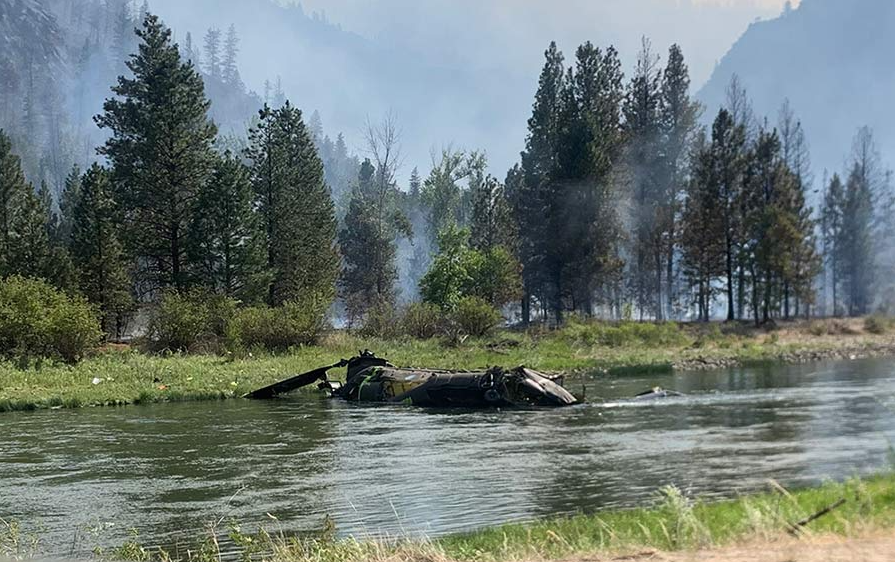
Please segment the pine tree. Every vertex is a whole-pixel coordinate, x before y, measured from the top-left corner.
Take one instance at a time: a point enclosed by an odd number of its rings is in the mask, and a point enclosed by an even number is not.
[[[0,278],[16,273],[19,266],[15,260],[14,250],[19,246],[20,226],[22,218],[22,207],[32,188],[26,181],[22,169],[19,157],[12,153],[12,146],[11,141],[4,131],[0,128]]]
[[[345,225],[338,235],[344,263],[344,268],[340,283],[341,293],[346,305],[352,323],[362,319],[368,310],[377,306],[393,304],[395,299],[395,282],[397,278],[396,249],[392,239],[385,230],[380,229],[376,219],[375,207],[377,203],[375,183],[376,171],[370,160],[365,159],[360,168],[357,184],[353,190],[345,220]]]
[[[225,84],[233,88],[239,92],[246,90],[238,68],[239,40],[235,25],[231,25],[228,29],[226,37],[224,41],[224,52],[222,66],[222,78]]]
[[[472,189],[472,210],[470,224],[470,247],[481,252],[486,252],[498,247],[502,247],[509,251],[514,251],[516,241],[515,228],[512,218],[510,206],[506,196],[505,189],[496,179],[489,175],[478,185]]]
[[[396,174],[401,160],[399,135],[396,120],[390,113],[378,124],[367,123],[366,140],[372,160],[362,163],[357,186],[353,192],[341,237],[346,246],[343,250],[346,270],[343,279],[343,294],[350,313],[355,319],[363,317],[371,307],[392,306],[398,296],[395,284],[397,277],[396,250],[400,239],[413,240],[413,228],[401,205],[403,196],[396,184]],[[363,279],[365,273],[369,278]]]
[[[89,301],[99,307],[102,330],[107,334],[120,337],[124,322],[124,317],[134,304],[130,292],[131,284],[128,273],[128,263],[118,236],[117,212],[114,199],[110,173],[95,163],[79,181],[80,195],[74,202],[71,244],[72,259],[77,270],[79,289]]]
[[[422,180],[419,174],[419,171],[417,167],[414,167],[411,173],[409,180],[409,190],[408,194],[412,200],[419,200],[421,197]]]
[[[311,115],[308,126],[313,142],[318,148],[322,145],[324,138],[324,133],[322,120],[319,111],[315,110]]]
[[[217,80],[221,79],[221,31],[216,28],[209,28],[204,38],[205,69],[207,74],[213,79]]]
[[[842,212],[842,227],[840,239],[837,243],[837,263],[840,268],[838,276],[843,282],[843,299],[849,315],[854,316],[865,314],[870,310],[875,265],[873,251],[873,195],[870,183],[860,162],[855,161],[846,183]]]
[[[20,207],[17,212],[16,223],[8,260],[8,274],[17,274],[25,277],[42,278],[56,283],[57,279],[52,278],[52,251],[50,242],[48,218],[50,211],[46,205],[46,198],[40,193],[29,188],[23,195],[20,201]]]
[[[832,299],[832,315],[836,316],[840,314],[838,289],[841,283],[841,268],[839,260],[843,257],[841,244],[843,240],[843,215],[845,208],[845,188],[839,175],[835,173],[826,187],[821,215],[823,240],[825,259],[829,280],[829,288]]]
[[[712,126],[712,137],[710,150],[712,154],[712,181],[718,182],[718,195],[721,203],[720,210],[723,226],[722,232],[724,247],[725,269],[724,273],[727,302],[727,321],[736,320],[736,311],[735,307],[737,300],[735,290],[737,278],[742,211],[741,213],[743,170],[746,159],[746,130],[744,126],[736,124],[732,114],[725,109],[721,109]]]
[[[551,250],[551,220],[557,220],[550,207],[559,201],[554,197],[552,179],[557,167],[557,146],[559,139],[558,127],[565,85],[564,57],[552,41],[545,53],[545,62],[541,72],[531,116],[528,121],[528,133],[525,149],[521,155],[521,167],[506,180],[520,234],[519,256],[523,266],[525,290],[522,306],[523,324],[530,321],[531,297],[536,296],[545,305],[549,304],[558,322],[562,319],[562,267],[555,258],[555,252]]]
[[[679,217],[687,185],[686,176],[687,161],[701,109],[698,103],[690,98],[689,88],[690,84],[689,72],[681,49],[677,44],[669,48],[668,61],[662,76],[660,109],[659,114],[660,130],[659,153],[659,182],[660,204],[658,210],[658,228],[662,244],[661,251],[664,255],[665,305],[663,316],[667,317],[673,314],[675,299],[675,272],[676,250],[679,240]]]
[[[202,79],[191,63],[182,61],[177,46],[171,43],[171,32],[153,15],[148,15],[138,33],[141,42],[138,53],[127,62],[134,78],[120,77],[113,91],[117,97],[106,100],[103,114],[95,118],[99,126],[110,130],[111,136],[99,151],[112,165],[113,184],[123,217],[124,238],[127,248],[146,271],[141,280],[147,283],[150,290],[166,287],[183,288],[189,280],[188,229],[196,196],[208,178],[214,155],[212,147],[217,128],[206,118],[210,103],[206,100]]]
[[[687,194],[681,221],[681,231],[682,267],[697,307],[697,319],[706,322],[710,321],[716,283],[725,272],[725,245],[724,200],[720,191],[721,186],[715,177],[716,171],[713,152],[702,134],[694,141],[693,154],[690,160],[690,180],[687,186]]]
[[[322,163],[318,157],[309,132],[302,119],[302,113],[287,101],[282,108],[272,109],[266,106],[260,111],[258,124],[250,133],[249,158],[251,162],[251,176],[256,198],[256,205],[261,215],[267,253],[267,263],[273,277],[266,297],[271,306],[305,299],[332,300],[339,271],[339,257],[335,246],[336,226],[333,203],[324,179]]]
[[[216,293],[247,303],[262,302],[267,295],[270,279],[266,269],[267,263],[259,220],[254,210],[254,194],[248,171],[244,165],[228,151],[216,158],[211,176],[198,195],[190,226],[190,251],[191,261],[196,264],[194,276],[196,283]]]
[[[277,76],[277,78],[274,87],[272,101],[271,105],[275,108],[281,108],[286,102],[286,96],[283,88],[281,76]]]
[[[79,166],[74,165],[66,179],[59,203],[60,211],[60,219],[58,229],[58,237],[61,242],[70,246],[73,228],[74,216],[74,211],[81,196],[82,187],[81,182],[81,172]]]
[[[113,19],[113,24],[112,39],[109,53],[111,61],[116,72],[123,71],[126,58],[131,51],[133,46],[133,35],[134,23],[131,18],[128,2],[119,0],[118,5],[110,8],[114,10]]]
[[[661,100],[661,74],[657,67],[658,57],[653,55],[649,41],[643,38],[642,50],[638,56],[636,69],[629,86],[624,110],[627,139],[627,164],[631,185],[631,221],[632,227],[629,272],[630,290],[642,318],[645,313],[651,313],[658,319],[662,319],[661,295],[664,266],[664,245],[662,239],[662,223],[660,219],[660,207],[666,202],[662,200],[658,178],[660,126],[659,115]]]

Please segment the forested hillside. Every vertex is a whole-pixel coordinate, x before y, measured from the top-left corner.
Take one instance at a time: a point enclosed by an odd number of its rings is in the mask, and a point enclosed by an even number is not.
[[[847,151],[856,126],[867,125],[875,129],[881,152],[890,160],[895,151],[895,122],[892,118],[891,100],[895,94],[895,75],[890,54],[895,48],[895,3],[885,0],[803,0],[797,9],[790,9],[777,19],[753,23],[720,62],[710,80],[697,96],[712,112],[724,104],[728,85],[732,76],[737,74],[753,100],[756,115],[775,117],[784,99],[788,98],[798,111],[812,150],[812,166],[816,179],[820,181],[824,169],[837,172],[843,163],[842,154]]]
[[[406,160],[400,119],[393,112],[361,122],[364,158],[353,157],[342,136],[326,136],[319,114],[291,102],[277,78],[259,94],[248,91],[240,73],[238,28],[209,27],[198,40],[185,33],[182,43],[147,4],[90,0],[19,0],[3,14],[6,102],[0,132],[0,276],[13,279],[12,287],[27,292],[34,277],[91,303],[107,336],[121,336],[137,309],[153,310],[150,332],[167,348],[188,349],[202,335],[225,339],[238,332],[242,344],[281,348],[313,342],[327,322],[336,319],[378,335],[483,335],[501,320],[563,324],[569,316],[654,320],[726,318],[760,324],[810,315],[861,315],[892,307],[892,185],[872,129],[856,124],[828,179],[812,177],[810,143],[798,106],[781,98],[774,114],[760,114],[739,78],[727,84],[723,106],[708,114],[693,96],[687,55],[677,43],[660,50],[644,37],[630,69],[617,48],[585,41],[567,57],[553,41],[546,49],[519,162],[500,178],[490,174],[486,150],[441,149],[426,169]],[[414,165],[407,183],[398,170]]]
[[[117,77],[127,72],[126,61],[136,50],[138,42],[134,32],[150,8],[149,3],[130,0],[12,0],[0,3],[0,36],[4,48],[0,50],[0,125],[11,138],[19,153],[27,177],[36,184],[45,183],[52,194],[60,197],[72,165],[85,170],[96,158],[95,147],[105,140],[105,134],[95,125],[94,120]],[[279,76],[271,76],[260,93],[251,91],[241,78],[240,55],[241,43],[239,31],[233,21],[219,27],[212,25],[183,34],[178,41],[184,59],[191,60],[203,78],[206,93],[212,102],[209,113],[222,133],[221,144],[236,149],[265,101],[275,106],[281,106],[286,98]],[[317,116],[310,124],[327,166],[328,180],[340,201],[347,193],[348,176],[353,177],[358,163],[338,134],[326,135]]]

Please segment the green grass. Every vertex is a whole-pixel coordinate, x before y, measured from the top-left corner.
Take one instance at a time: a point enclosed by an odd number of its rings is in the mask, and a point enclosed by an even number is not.
[[[805,532],[849,535],[871,528],[890,528],[895,526],[895,476],[890,474],[864,480],[854,479],[844,483],[829,483],[819,487],[789,493],[782,490],[716,503],[692,501],[675,488],[665,488],[656,507],[547,520],[531,524],[509,525],[442,539],[435,543],[452,560],[512,560],[528,557],[554,559],[580,554],[602,553],[642,548],[651,548],[668,551],[720,546],[748,538],[768,538],[786,533],[790,525],[844,498],[846,504],[805,527]]]
[[[391,340],[363,339],[340,331],[326,336],[318,346],[306,347],[278,355],[265,353],[239,358],[210,355],[150,355],[131,350],[114,350],[99,353],[74,366],[46,362],[23,365],[10,362],[0,363],[0,411],[105,406],[160,402],[228,399],[295,374],[347,358],[367,348],[401,366],[455,369],[481,369],[496,365],[509,366],[523,365],[550,372],[590,371],[612,376],[670,372],[675,364],[699,359],[733,361],[745,364],[767,363],[794,353],[830,349],[830,341],[805,341],[784,344],[762,333],[749,333],[734,325],[727,327],[690,325],[581,322],[573,321],[563,330],[500,331],[488,338],[469,340],[455,347],[436,339],[423,341],[407,338]]]
[[[560,560],[577,556],[604,557],[646,550],[674,551],[720,547],[737,542],[771,540],[785,536],[795,523],[844,498],[846,503],[800,529],[799,536],[826,535],[850,536],[895,527],[895,475],[890,473],[862,480],[855,478],[843,483],[828,483],[819,487],[790,492],[774,484],[768,492],[720,502],[707,503],[689,498],[672,486],[657,492],[655,505],[639,509],[618,510],[502,526],[431,540],[360,541],[353,539],[337,539],[331,525],[313,536],[293,537],[271,535],[264,531],[250,535],[240,532],[238,526],[232,524],[229,534],[243,560],[262,558],[270,562],[355,562],[368,561],[391,562],[407,561],[450,562],[507,562],[519,560]],[[109,556],[134,562],[171,561],[170,555],[163,551],[145,548],[135,538]],[[197,537],[197,547],[192,551],[191,560],[198,562],[218,561],[220,529],[210,528],[209,538]]]

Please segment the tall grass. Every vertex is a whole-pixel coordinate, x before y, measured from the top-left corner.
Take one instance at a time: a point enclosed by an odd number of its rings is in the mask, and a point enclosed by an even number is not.
[[[855,478],[844,483],[830,483],[814,488],[791,492],[773,483],[769,492],[716,503],[700,502],[671,485],[657,492],[655,505],[647,508],[613,511],[546,520],[527,524],[514,524],[431,540],[359,541],[352,538],[338,539],[331,524],[313,536],[289,537],[281,533],[272,535],[263,530],[255,534],[243,534],[236,525],[230,527],[229,537],[243,560],[262,559],[272,562],[387,562],[422,561],[439,562],[460,561],[505,562],[519,560],[558,560],[576,556],[610,556],[646,550],[672,551],[711,548],[746,540],[767,541],[787,536],[793,524],[844,498],[845,504],[802,529],[800,535],[833,534],[846,537],[895,526],[895,474],[886,474],[864,480]],[[131,541],[114,552],[117,558],[135,562],[170,561],[170,554],[159,550],[148,550]],[[214,562],[222,558],[216,535],[200,539],[187,558],[195,562]]]

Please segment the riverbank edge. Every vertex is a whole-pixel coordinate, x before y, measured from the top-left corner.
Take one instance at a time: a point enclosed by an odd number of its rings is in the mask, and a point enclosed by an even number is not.
[[[257,358],[236,359],[205,355],[152,356],[133,351],[106,352],[75,366],[55,366],[21,369],[10,364],[0,364],[0,412],[107,407],[146,404],[225,400],[237,398],[254,389],[325,364],[330,364],[360,349],[371,348],[400,366],[474,370],[496,365],[513,366],[522,364],[547,371],[574,374],[597,374],[595,378],[708,370],[831,361],[844,361],[882,357],[895,357],[895,340],[889,337],[872,339],[852,337],[839,339],[819,339],[796,344],[772,342],[751,341],[736,347],[685,348],[637,347],[610,349],[592,345],[556,349],[549,344],[533,343],[528,350],[504,349],[489,343],[466,348],[453,348],[432,344],[354,340],[333,345],[304,348],[295,353]]]
[[[630,559],[634,553],[654,558],[660,553],[704,552],[743,544],[748,548],[833,537],[848,539],[895,530],[895,472],[887,472],[788,491],[771,480],[765,490],[721,501],[692,498],[673,485],[657,491],[654,506],[640,508],[611,510],[502,525],[428,540],[419,538],[383,540],[339,539],[330,521],[321,532],[298,537],[260,531],[255,534],[242,534],[234,521],[228,533],[240,559],[252,559],[262,553],[265,562],[482,562]],[[169,562],[173,557],[162,549],[141,545],[135,531],[135,539],[103,555],[108,559],[136,562]],[[196,537],[193,560],[220,560],[219,529],[209,529],[209,537]]]

